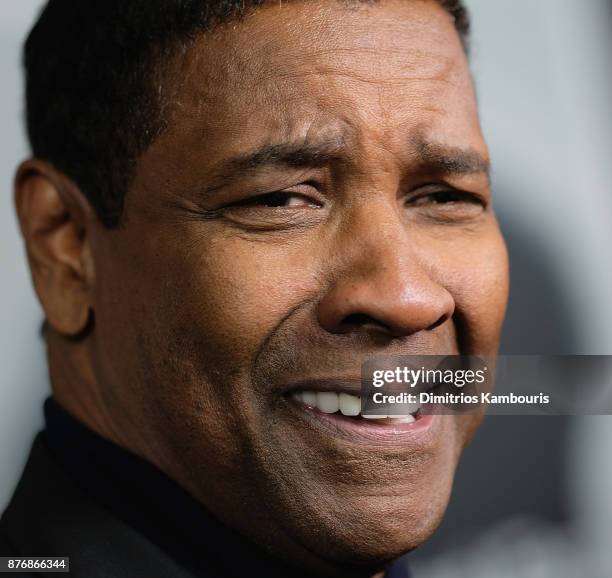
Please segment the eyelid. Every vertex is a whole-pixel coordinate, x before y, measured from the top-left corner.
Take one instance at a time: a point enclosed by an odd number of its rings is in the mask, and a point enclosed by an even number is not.
[[[247,207],[251,205],[256,205],[258,201],[263,199],[273,197],[274,195],[290,197],[294,196],[299,197],[307,201],[311,204],[315,204],[319,206],[323,206],[323,203],[318,194],[313,194],[309,191],[305,192],[301,190],[295,190],[289,189],[276,190],[250,195],[228,204],[224,208],[240,207],[242,206]],[[308,186],[311,189],[318,190],[309,183],[301,183],[298,185],[294,185],[294,189],[298,187]]]
[[[264,193],[248,195],[242,199],[226,205],[215,211],[215,218],[220,218],[231,225],[252,233],[279,232],[291,230],[295,231],[309,229],[320,224],[327,214],[323,202],[318,200],[318,196],[312,195],[290,190],[283,190]],[[281,195],[285,197],[299,197],[309,204],[294,206],[282,203],[275,206],[273,201],[271,205],[265,206],[260,199],[272,195]]]
[[[411,202],[413,203],[421,199],[434,196],[438,194],[454,194],[458,196],[482,205],[485,209],[488,206],[489,202],[487,197],[481,193],[458,188],[447,184],[433,184],[433,183],[418,188],[408,195],[407,196],[407,202]]]

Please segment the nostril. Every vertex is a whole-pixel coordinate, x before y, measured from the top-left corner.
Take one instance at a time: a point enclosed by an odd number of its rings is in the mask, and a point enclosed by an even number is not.
[[[435,329],[444,323],[449,317],[447,314],[443,314],[432,324],[426,329],[429,330],[433,330]]]
[[[348,332],[357,328],[370,327],[377,327],[385,333],[392,333],[392,330],[378,320],[367,314],[361,313],[355,313],[346,316],[340,324],[338,328],[340,332]],[[445,313],[440,316],[434,323],[425,328],[425,330],[433,330],[442,325],[449,317],[449,315]]]
[[[388,332],[388,328],[378,320],[367,314],[361,313],[356,313],[346,316],[339,325],[339,330],[342,332],[348,332],[352,330],[367,327],[374,327],[379,328],[384,332]]]
[[[342,322],[342,325],[357,326],[365,324],[374,322],[373,318],[366,314],[360,313],[356,313],[347,316]]]

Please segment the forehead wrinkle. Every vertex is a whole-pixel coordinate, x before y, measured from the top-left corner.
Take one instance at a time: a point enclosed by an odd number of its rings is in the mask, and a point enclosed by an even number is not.
[[[390,62],[396,72],[389,82],[404,82],[409,79],[440,81],[448,80],[455,58],[452,54],[448,33],[457,34],[446,12],[435,2],[431,2],[437,13],[418,18],[409,10],[404,18],[389,19],[382,11],[374,27],[362,25],[360,18],[356,19],[351,28],[358,31],[351,36],[343,33],[344,26],[329,27],[323,19],[311,19],[300,26],[296,23],[282,24],[280,29],[275,27],[276,17],[262,6],[247,20],[254,37],[233,34],[232,26],[222,27],[207,38],[202,39],[203,48],[209,43],[223,48],[221,61],[213,64],[201,54],[203,68],[217,70],[220,64],[233,70],[239,78],[249,77],[249,84],[256,86],[284,78],[291,79],[316,73],[327,74],[339,72],[367,82],[373,77],[381,77],[382,65],[388,70]],[[411,42],[409,38],[425,31],[430,38],[440,39],[429,49],[425,49],[416,42]],[[333,15],[334,19],[343,18],[342,2],[327,5],[325,11]],[[382,3],[375,1],[370,3],[360,0],[356,3],[367,18],[378,12],[365,9],[368,4],[377,5]],[[283,33],[291,33],[291,42],[282,46]],[[370,67],[369,71],[355,69],[359,62]],[[268,12],[267,18],[258,16],[258,12]],[[403,6],[410,6],[410,2],[402,0]],[[313,69],[313,65],[319,66],[319,70]],[[461,43],[457,37],[457,47]]]
[[[461,70],[457,68],[455,61],[446,55],[418,50],[407,56],[405,51],[355,48],[344,48],[346,49],[319,50],[300,55],[290,61],[275,61],[274,66],[267,66],[259,70],[258,76],[253,85],[260,86],[285,80],[309,79],[319,77],[323,80],[333,77],[346,78],[353,81],[379,86],[395,86],[415,82],[424,82],[441,83],[452,86],[459,86]],[[381,60],[387,61],[386,73],[383,75],[379,64]],[[364,53],[364,58],[358,61],[360,65],[356,66],[355,56]],[[397,59],[394,67],[388,66],[392,58]],[[337,57],[342,52],[347,56],[348,60]],[[334,55],[334,60],[327,60],[326,55]]]
[[[439,83],[455,87],[460,85],[449,78],[438,75],[427,76],[415,75],[398,75],[394,76],[388,75],[384,78],[364,74],[357,71],[353,68],[347,67],[341,70],[338,67],[318,65],[315,70],[305,71],[288,71],[284,73],[276,71],[266,78],[260,78],[256,84],[260,86],[271,81],[304,79],[316,77],[320,77],[329,78],[330,76],[347,79],[368,85],[394,87],[402,86],[409,82],[424,82]]]
[[[324,27],[312,26],[306,30],[295,29],[297,41],[279,52],[277,37],[270,33],[270,21],[253,15],[249,21],[252,28],[260,33],[257,42],[246,44],[242,34],[235,37],[232,27],[224,27],[194,42],[183,55],[182,73],[178,76],[182,88],[187,82],[195,88],[189,96],[182,91],[175,91],[171,108],[188,118],[196,118],[210,114],[210,108],[230,99],[243,88],[246,79],[251,89],[263,89],[267,94],[266,99],[273,101],[284,96],[283,85],[301,77],[306,85],[311,81],[329,82],[330,75],[336,74],[339,82],[345,79],[368,86],[381,85],[393,89],[404,85],[416,105],[419,99],[409,85],[426,82],[430,85],[428,90],[438,90],[449,84],[457,86],[461,84],[461,67],[456,67],[455,59],[439,49],[425,50],[414,43],[407,51],[400,40],[406,37],[405,27],[420,29],[432,27],[432,34],[440,35],[437,17],[428,18],[421,22],[408,18],[395,21],[383,20],[380,26],[389,26],[392,38],[381,44],[380,36],[365,28],[355,46],[343,46],[344,37]],[[380,66],[365,68],[369,62],[375,63],[396,61],[397,66],[385,66],[386,77],[382,77]],[[220,61],[211,62],[208,56],[210,47],[222,48]],[[361,55],[361,65],[350,59],[355,54]],[[204,74],[208,75],[208,82],[200,82]],[[210,120],[214,123],[224,123],[224,119]],[[456,34],[454,28],[449,25],[444,27]],[[244,109],[249,108],[249,103],[243,103]]]

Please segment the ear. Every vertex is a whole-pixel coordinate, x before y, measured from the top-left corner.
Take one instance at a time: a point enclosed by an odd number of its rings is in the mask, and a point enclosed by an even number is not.
[[[90,205],[73,182],[48,163],[34,159],[21,163],[15,178],[15,203],[18,220],[25,242],[30,269],[35,289],[46,315],[48,324],[62,335],[75,337],[86,328],[92,305],[92,292],[94,280],[94,267],[87,232],[95,217]]]

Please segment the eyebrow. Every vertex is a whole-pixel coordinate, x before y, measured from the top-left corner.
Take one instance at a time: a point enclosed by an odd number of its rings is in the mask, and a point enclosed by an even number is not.
[[[213,182],[207,191],[215,190],[222,187],[227,181],[235,178],[237,174],[251,173],[268,168],[284,167],[289,168],[314,168],[326,166],[341,159],[346,146],[344,139],[340,138],[334,138],[313,142],[282,143],[274,144],[266,144],[251,152],[239,154],[224,161],[216,171]]]
[[[484,174],[490,183],[491,164],[489,158],[484,156],[475,149],[444,145],[428,140],[419,132],[412,136],[411,141],[412,147],[416,152],[415,156],[419,166],[426,171],[441,174],[456,175]]]
[[[211,192],[223,187],[229,181],[244,173],[253,173],[268,168],[316,168],[326,166],[345,157],[346,140],[340,137],[312,142],[266,144],[253,151],[236,155],[224,161],[216,171],[212,182],[205,192]],[[414,153],[415,168],[436,174],[455,175],[484,174],[490,183],[490,161],[474,149],[443,145],[425,138],[421,131],[417,131],[409,139],[411,149]]]

